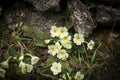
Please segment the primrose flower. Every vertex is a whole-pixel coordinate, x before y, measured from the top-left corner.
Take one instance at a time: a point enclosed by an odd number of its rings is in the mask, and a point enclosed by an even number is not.
[[[50,43],[50,39],[48,39],[46,40],[45,41],[46,44]]]
[[[65,79],[63,80],[68,80],[66,79],[71,80],[71,78],[68,72],[67,74],[67,78],[65,74],[62,76],[63,79],[60,79],[58,80],[62,80]]]
[[[1,62],[1,66],[4,68],[8,68],[9,64],[7,59],[6,61]]]
[[[82,80],[84,78],[84,74],[83,74],[79,71],[78,71],[75,76],[75,80]]]
[[[52,26],[50,31],[51,35],[51,37],[58,37],[59,35],[59,31],[57,27],[56,26]]]
[[[75,33],[74,36],[73,40],[75,44],[76,43],[77,45],[81,45],[84,41],[84,38],[82,34],[79,34]]]
[[[26,74],[26,65],[22,60],[19,65],[19,68],[21,68],[21,72],[24,74]]]
[[[31,56],[31,63],[32,65],[36,64],[39,60],[40,58],[36,56]]]
[[[56,46],[59,51],[62,47],[59,42],[56,42],[55,45]]]
[[[21,61],[24,59],[24,55],[21,55],[19,58],[20,62]]]
[[[61,67],[63,66],[59,63],[55,62],[53,64],[52,62],[51,70],[53,73],[53,75],[56,75],[60,73],[61,71]]]
[[[59,42],[63,43],[71,40],[71,36],[65,36],[59,40],[61,41]]]
[[[87,44],[87,49],[88,49],[92,50],[95,45],[94,41],[92,40],[88,43]]]
[[[10,56],[7,60],[0,63],[3,68],[8,68],[9,66],[9,62],[8,64],[9,60],[13,57]]]
[[[28,73],[26,72],[30,73],[32,71],[33,67],[32,65],[24,63],[22,60],[19,65],[19,68],[21,68],[21,72],[24,74]]]
[[[49,48],[48,53],[54,56],[58,53],[59,50],[57,46],[56,48],[56,45],[50,45],[49,47],[48,45],[48,50]]]
[[[68,58],[69,54],[65,51],[67,50],[62,49],[60,50],[59,51],[57,55],[58,58],[63,60],[67,60],[65,59]]]
[[[29,64],[26,64],[26,70],[29,74],[33,69],[33,66]]]
[[[4,78],[5,76],[6,71],[4,69],[0,68],[0,77]]]
[[[59,27],[59,34],[60,38],[65,38],[63,37],[68,36],[68,29],[65,27]]]
[[[67,49],[71,49],[72,47],[71,43],[72,45],[71,41],[67,40],[69,41],[63,42],[62,43],[63,47],[65,47]]]

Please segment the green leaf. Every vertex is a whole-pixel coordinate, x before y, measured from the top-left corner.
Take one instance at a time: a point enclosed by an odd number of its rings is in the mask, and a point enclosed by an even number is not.
[[[34,38],[34,43],[36,46],[45,47],[46,47],[46,45],[44,41],[45,40],[47,39],[47,34],[46,36],[44,32],[39,29],[41,28],[35,27],[32,29],[31,29],[33,34],[32,34]]]
[[[101,45],[101,43],[100,43],[94,52],[91,59],[91,64],[93,64],[94,60],[95,60],[97,51]]]
[[[96,57],[96,51],[95,51],[91,59],[91,63],[93,63]]]
[[[29,25],[24,25],[24,27],[23,25],[21,29],[26,32],[29,32],[30,30],[28,26]]]
[[[46,63],[45,67],[49,67],[53,62],[57,61],[57,58],[51,55],[47,60]]]
[[[33,40],[31,38],[23,37],[16,36],[12,38],[14,39],[12,40],[17,41],[24,41]]]
[[[72,68],[70,67],[68,63],[64,62],[60,62],[62,66],[62,71],[66,73],[66,70],[69,74],[70,73],[72,72]]]
[[[9,53],[13,56],[16,56],[17,52],[15,48],[14,47],[10,47],[9,49]]]

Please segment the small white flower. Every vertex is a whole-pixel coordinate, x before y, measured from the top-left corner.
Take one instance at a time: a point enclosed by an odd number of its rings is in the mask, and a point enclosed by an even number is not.
[[[45,41],[46,44],[50,43],[50,39],[48,39],[46,40]]]
[[[59,42],[56,42],[55,45],[56,46],[58,50],[60,50],[62,46],[61,46]]]
[[[83,74],[79,71],[78,71],[75,76],[75,80],[82,80],[84,78],[84,74]]]
[[[72,48],[72,44],[71,41],[67,40],[69,41],[62,42],[63,47],[65,47],[67,49],[71,49]]]
[[[26,74],[26,62],[25,64],[22,60],[19,65],[19,68],[21,68],[21,72],[24,74]]]
[[[16,58],[18,57],[13,57],[14,60],[18,59]]]
[[[24,59],[24,55],[21,55],[18,60],[22,61]]]
[[[60,73],[61,71],[61,67],[63,66],[59,63],[55,62],[53,64],[52,62],[51,70],[53,73],[53,75],[56,75]]]
[[[26,70],[29,74],[33,69],[33,66],[29,64],[26,64]]]
[[[6,71],[4,69],[0,68],[0,77],[4,78],[5,76]]]
[[[9,62],[8,64],[9,60],[13,57],[11,55],[7,60],[0,63],[3,68],[8,68],[9,66]]]
[[[59,50],[58,47],[57,47],[54,45],[50,45],[49,47],[48,45],[48,50],[49,48],[48,53],[54,56],[58,53]]]
[[[39,60],[40,58],[36,56],[32,56],[31,59],[31,63],[32,65],[36,64]]]
[[[84,38],[82,34],[79,34],[75,33],[74,36],[73,40],[75,44],[76,43],[77,45],[81,45],[84,41]]]
[[[63,43],[71,40],[71,36],[69,35],[70,36],[65,36],[62,38],[61,38],[60,42]]]
[[[67,80],[68,77],[68,80],[71,80],[71,78],[68,72],[67,75],[67,79],[65,74],[61,77],[65,80]]]
[[[8,60],[1,62],[1,66],[4,68],[7,68],[8,70],[9,65]]]
[[[62,49],[60,50],[59,51],[57,55],[58,58],[63,60],[67,60],[65,59],[68,58],[69,54],[65,51],[67,50]]]
[[[26,72],[30,73],[32,71],[33,67],[32,65],[24,63],[22,60],[19,65],[19,68],[21,68],[21,72],[24,74],[28,73]]]
[[[87,44],[87,49],[88,49],[92,50],[95,45],[94,41],[92,40],[88,43]]]
[[[52,26],[50,31],[51,35],[51,37],[58,37],[59,35],[59,31],[57,27],[56,26]]]
[[[59,32],[60,38],[65,38],[63,37],[68,36],[68,29],[65,27],[59,27]]]

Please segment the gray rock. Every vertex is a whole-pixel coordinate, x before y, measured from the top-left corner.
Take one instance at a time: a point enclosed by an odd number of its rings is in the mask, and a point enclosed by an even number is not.
[[[41,31],[43,31],[47,36],[48,34],[48,38],[50,35],[50,30],[51,26],[55,25],[60,26],[65,26],[66,23],[69,23],[68,17],[66,17],[66,13],[58,12],[44,11],[46,12],[42,11],[38,11],[30,10],[24,7],[25,8],[21,9],[23,8],[19,9],[21,11],[17,11],[19,10],[12,7],[10,8],[5,10],[4,15],[4,17],[3,15],[5,22],[6,20],[6,24],[7,24],[9,29],[14,29],[16,27],[16,23],[17,24],[19,19],[21,18],[21,25],[26,24],[24,25],[29,25],[31,27],[39,27]]]
[[[32,3],[34,7],[38,10],[43,11],[51,10],[56,11],[60,11],[61,7],[60,6],[60,0],[28,0],[28,2]]]
[[[74,22],[74,28],[76,32],[81,33],[86,37],[88,37],[92,32],[95,27],[96,27],[92,18],[89,12],[85,6],[86,5],[84,5],[78,0],[74,0],[76,1],[72,2],[72,5],[70,2],[69,7],[69,8],[71,12],[70,16],[71,14],[70,18],[71,17]]]
[[[108,7],[103,5],[99,5],[97,9],[96,16],[96,22],[101,26],[112,27],[116,25],[120,25],[120,10],[119,9],[111,8],[113,7]]]
[[[6,21],[7,24],[7,23],[9,28],[13,28],[16,27],[16,25],[20,17],[21,17],[21,26],[22,24],[26,24],[32,27],[34,27],[34,26],[39,27],[44,33],[47,34],[48,36],[51,34],[49,33],[50,28],[52,25],[57,25],[59,27],[59,26],[66,26],[68,28],[74,27],[75,30],[76,32],[81,33],[86,37],[88,37],[92,32],[95,27],[95,25],[90,15],[89,11],[86,8],[81,2],[77,2],[78,0],[72,2],[72,1],[68,1],[72,3],[68,3],[68,6],[67,6],[68,8],[65,9],[66,9],[59,12],[56,12],[56,10],[55,11],[51,11],[43,8],[44,8],[40,7],[41,9],[44,9],[44,10],[32,10],[32,9],[31,10],[24,6],[24,8],[21,7],[19,7],[19,9],[16,8],[15,6],[12,6],[11,8],[4,10],[5,12],[4,12],[4,18]],[[35,3],[37,0],[35,0]],[[48,2],[52,0],[49,0]],[[45,12],[44,10],[46,10]],[[41,0],[40,0],[41,1]],[[58,1],[58,0],[57,0]],[[39,2],[40,3],[40,2]],[[22,15],[22,16],[21,16]]]

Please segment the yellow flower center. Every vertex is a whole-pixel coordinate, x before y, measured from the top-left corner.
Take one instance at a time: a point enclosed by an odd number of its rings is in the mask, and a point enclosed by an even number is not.
[[[77,76],[77,80],[80,80],[80,76]]]
[[[56,48],[51,48],[52,51],[56,50],[54,49]]]
[[[67,36],[66,37],[65,35],[64,40],[67,40]]]
[[[78,36],[75,38],[78,40],[80,40],[80,37]]]
[[[58,72],[59,69],[58,65],[57,67],[56,65],[55,70],[57,70]]]
[[[60,53],[63,55],[66,53],[62,52]]]
[[[56,33],[57,31],[58,30],[54,29],[53,32]]]
[[[62,35],[64,32],[64,30],[61,30]]]

